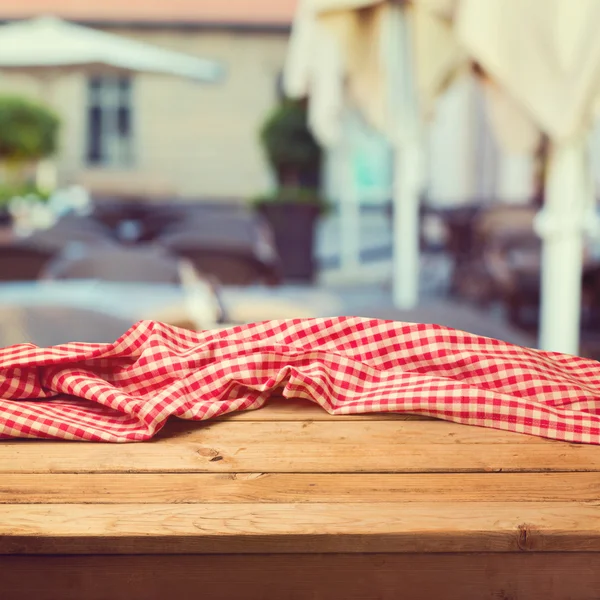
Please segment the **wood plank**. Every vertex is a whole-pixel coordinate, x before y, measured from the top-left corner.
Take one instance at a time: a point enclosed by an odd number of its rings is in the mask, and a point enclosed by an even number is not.
[[[425,474],[262,474],[258,473],[232,474],[101,474],[34,475],[6,474],[0,482],[0,504],[113,504],[142,503],[146,504],[235,503],[363,503],[400,502],[592,502],[600,498],[600,478],[597,473],[551,473]]]
[[[0,554],[186,554],[253,553],[424,552],[508,552],[527,551],[600,552],[600,507],[597,503],[441,502],[378,503],[376,510],[370,510],[363,504],[232,504],[0,505]]]
[[[196,422],[175,420],[169,422],[157,436],[155,441],[178,444],[182,441],[197,441],[205,445],[215,445],[223,440],[228,444],[254,444],[259,443],[286,444],[298,440],[305,444],[339,444],[369,444],[375,441],[392,445],[423,444],[543,444],[556,443],[538,437],[480,427],[463,425],[440,420],[418,421],[411,420],[351,421],[270,421],[264,422],[212,421]]]
[[[377,421],[354,422],[226,422],[198,424],[187,430],[164,435],[151,443],[119,445],[16,440],[0,443],[0,473],[159,472],[262,472],[319,472],[323,473],[384,472],[600,471],[600,447],[553,442],[534,437],[437,421]]]
[[[400,421],[390,420],[357,422],[349,421],[326,422],[307,420],[296,422],[228,422],[206,421],[202,423],[181,421],[170,424],[157,437],[163,443],[177,443],[193,440],[203,444],[216,446],[224,441],[227,445],[248,444],[261,444],[266,441],[270,444],[284,444],[300,441],[304,444],[371,444],[383,443],[388,445],[437,444],[459,445],[518,444],[556,445],[563,448],[567,444],[546,440],[539,437],[481,427],[463,425],[440,420],[420,421]]]
[[[390,420],[434,420],[430,417],[401,413],[374,413],[347,415],[332,415],[313,402],[301,399],[295,399],[273,398],[261,409],[231,413],[215,419],[216,420],[249,421],[303,421],[307,420],[320,421],[332,421],[349,420],[353,421]]]
[[[172,598],[179,600],[195,600],[200,597],[215,600],[230,600],[243,596],[244,600],[262,600],[273,598],[280,600],[363,600],[376,598],[380,600],[518,600],[590,600],[597,597],[600,586],[600,553],[488,553],[478,555],[462,554],[332,554],[156,556],[73,556],[29,557],[13,556],[0,558],[0,576],[3,600],[24,599],[49,600],[161,600]]]

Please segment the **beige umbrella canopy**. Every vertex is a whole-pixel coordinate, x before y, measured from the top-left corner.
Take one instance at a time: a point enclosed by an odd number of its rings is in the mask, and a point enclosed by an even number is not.
[[[295,30],[313,30],[293,39],[288,72],[289,92],[311,94],[311,123],[323,140],[330,142],[339,131],[326,124],[347,102],[359,107],[370,122],[388,134],[397,151],[397,181],[394,194],[399,216],[396,232],[396,287],[416,291],[416,247],[410,231],[417,228],[415,209],[419,186],[413,172],[418,171],[419,118],[430,114],[436,97],[456,72],[474,62],[481,68],[491,121],[500,142],[512,149],[534,151],[539,145],[542,133],[550,139],[551,149],[547,175],[546,206],[537,220],[537,230],[544,240],[542,298],[541,348],[576,354],[578,347],[579,315],[583,228],[596,220],[590,216],[594,204],[586,151],[586,135],[600,105],[600,38],[596,31],[600,16],[600,2],[594,0],[416,0],[400,2],[389,0],[304,0]],[[410,305],[416,294],[400,295],[400,305]],[[328,49],[331,59],[320,61],[314,52]],[[300,46],[312,39],[313,45],[301,51]]]
[[[293,29],[285,75],[287,91],[293,96],[311,95],[311,114],[318,115],[312,123],[318,136],[326,142],[333,142],[334,136],[330,133],[335,127],[330,118],[340,111],[346,102],[354,103],[373,125],[390,135],[389,124],[399,118],[399,100],[390,99],[395,80],[405,75],[409,67],[423,114],[431,112],[436,98],[461,68],[466,66],[466,54],[455,39],[449,17],[455,4],[454,0],[415,0],[409,4],[385,0],[301,0]],[[402,56],[389,53],[390,37],[400,37],[399,33],[389,28],[401,5],[411,7],[405,13],[410,29],[410,57],[407,65],[400,64]]]
[[[397,307],[414,308],[418,299],[418,200],[421,192],[423,164],[421,133],[421,117],[431,112],[434,99],[458,70],[466,64],[465,55],[454,42],[447,16],[453,4],[447,0],[415,0],[406,11],[407,4],[385,0],[304,0],[300,5],[294,25],[285,76],[286,88],[290,95],[298,97],[310,95],[309,121],[316,135],[325,145],[344,144],[341,119],[344,108],[350,106],[357,108],[372,125],[385,133],[395,150],[394,217],[395,240],[394,249],[394,296]],[[347,244],[354,245],[354,255],[358,254],[358,206],[349,184],[341,202],[342,230]],[[352,255],[352,251],[343,251],[343,255]]]
[[[580,300],[584,228],[597,223],[587,148],[587,135],[594,119],[600,93],[600,37],[597,33],[597,25],[600,20],[600,3],[595,0],[471,0],[459,0],[453,22],[456,34],[471,57],[481,65],[501,97],[510,98],[512,112],[499,102],[490,104],[492,114],[499,125],[500,139],[508,144],[519,143],[534,145],[542,132],[550,139],[550,157],[546,172],[546,190],[545,206],[537,221],[537,229],[544,241],[542,268],[542,305],[540,343],[541,348],[577,354],[579,343]],[[529,134],[523,139],[524,123]]]
[[[585,133],[590,125],[594,104],[600,90],[600,37],[597,32],[600,15],[600,3],[594,0],[487,0],[481,3],[477,0],[459,0],[454,18],[456,35],[471,57],[478,61],[493,80],[516,100],[538,126],[554,140],[560,141]]]

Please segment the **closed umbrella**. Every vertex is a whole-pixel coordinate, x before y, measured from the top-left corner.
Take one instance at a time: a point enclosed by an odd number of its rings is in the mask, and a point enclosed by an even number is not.
[[[300,5],[293,33],[286,72],[287,92],[294,96],[310,95],[309,121],[319,139],[325,144],[344,143],[339,122],[345,105],[352,105],[358,108],[369,121],[387,135],[395,151],[394,214],[394,297],[396,305],[403,308],[415,307],[418,297],[418,202],[422,181],[421,116],[431,110],[432,101],[464,60],[464,55],[455,43],[446,17],[450,7],[447,0],[417,0],[410,11],[403,10],[399,3],[388,0],[306,0]],[[358,253],[358,203],[349,185],[341,206],[345,243],[355,249],[342,252],[347,256]]]
[[[545,205],[536,222],[536,229],[543,240],[540,345],[543,349],[574,354],[578,353],[584,229],[595,223],[593,194],[587,149],[587,137],[600,96],[600,38],[597,34],[597,24],[600,18],[600,4],[595,0],[471,0],[459,0],[455,17],[455,31],[465,48],[487,73],[495,89],[511,99],[512,109],[507,111],[506,104],[491,105],[492,111],[499,112],[500,139],[507,144],[522,142],[534,147],[538,139],[530,131],[547,134],[551,145],[549,164],[547,169]],[[530,132],[524,139],[523,130]]]

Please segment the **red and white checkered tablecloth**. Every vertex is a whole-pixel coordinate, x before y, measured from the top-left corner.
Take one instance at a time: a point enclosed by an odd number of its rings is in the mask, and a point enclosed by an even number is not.
[[[0,350],[0,436],[117,442],[148,440],[163,427],[169,415],[192,420],[209,419],[232,411],[260,408],[275,390],[287,397],[310,398],[332,414],[396,411],[432,416],[451,421],[518,432],[566,441],[600,444],[600,363],[582,358],[527,349],[435,325],[410,324],[344,317],[264,322],[217,331],[196,333],[149,321],[140,322],[113,344],[69,344],[45,349],[26,344]]]

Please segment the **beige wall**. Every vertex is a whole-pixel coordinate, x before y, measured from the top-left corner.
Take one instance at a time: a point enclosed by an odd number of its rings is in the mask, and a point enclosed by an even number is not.
[[[64,119],[59,160],[60,175],[63,182],[81,181],[93,188],[138,193],[173,193],[191,197],[248,197],[264,191],[271,186],[271,177],[258,143],[258,130],[263,119],[276,101],[276,79],[284,63],[287,41],[285,34],[178,30],[118,30],[117,32],[164,47],[222,61],[227,72],[223,81],[216,84],[202,84],[167,76],[137,75],[134,80],[134,125],[136,165],[130,171],[89,170],[85,164],[85,113],[86,95],[85,78],[76,74],[64,74],[50,86],[23,76],[3,76],[0,80],[0,92],[20,91],[40,97],[49,97]]]

